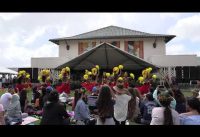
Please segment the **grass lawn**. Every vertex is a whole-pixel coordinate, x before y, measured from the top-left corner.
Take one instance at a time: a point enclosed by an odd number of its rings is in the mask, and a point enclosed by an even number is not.
[[[186,97],[192,96],[192,92],[191,94],[190,90],[183,90],[183,93],[185,96]],[[32,97],[32,91],[31,90],[27,92],[29,103],[31,101]],[[37,121],[32,124],[36,125],[39,125],[40,124],[40,120]],[[140,125],[142,124],[138,124],[134,122],[131,122],[128,124],[133,125]],[[1,90],[0,91],[0,96],[4,93],[6,92]],[[67,106],[67,108],[70,112],[71,109],[71,106]],[[70,95],[70,96],[74,96],[74,92],[72,91]]]

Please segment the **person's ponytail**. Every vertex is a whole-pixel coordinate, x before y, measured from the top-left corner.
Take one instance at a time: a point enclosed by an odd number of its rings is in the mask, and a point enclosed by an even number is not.
[[[164,115],[164,125],[173,125],[172,111],[171,110],[168,105],[166,108],[165,106]]]

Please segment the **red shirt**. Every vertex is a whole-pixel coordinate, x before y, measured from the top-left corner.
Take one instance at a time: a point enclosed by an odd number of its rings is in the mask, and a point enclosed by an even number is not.
[[[129,87],[129,83],[128,82],[124,82],[124,88],[128,88]]]
[[[139,87],[135,87],[140,91],[141,95],[143,95],[149,92],[150,88],[150,84],[148,83],[145,84]]]
[[[24,86],[24,88],[28,89],[26,88],[31,88],[32,86],[32,84],[30,83],[25,83]]]
[[[85,90],[92,92],[93,87],[96,85],[96,82],[84,82],[80,85],[83,85],[81,86],[87,89]]]
[[[66,94],[70,94],[70,84],[68,83],[62,83],[61,85],[56,87],[57,91],[60,93],[65,92]]]
[[[116,82],[110,82],[109,85],[111,89],[115,86],[116,86]]]
[[[19,91],[20,93],[25,87],[25,85],[23,84],[16,84],[16,87]]]

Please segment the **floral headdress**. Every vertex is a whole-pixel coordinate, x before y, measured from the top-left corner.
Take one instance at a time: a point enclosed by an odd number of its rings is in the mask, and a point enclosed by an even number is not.
[[[25,71],[26,70],[21,70],[20,72],[19,70],[18,77],[17,75],[18,79],[22,78],[20,79],[26,80],[30,79],[30,74]]]
[[[59,79],[61,79],[62,80],[68,78],[66,79],[70,79],[70,68],[68,67],[66,67],[62,69],[59,75]]]
[[[90,70],[92,71],[85,70],[85,74],[83,75],[83,79],[86,80],[87,80],[93,76],[97,76],[99,73],[99,67],[100,69],[99,65],[95,65],[95,67]]]
[[[141,84],[144,84],[146,80],[150,80],[151,79],[156,80],[157,78],[158,77],[154,74],[151,74],[152,69],[153,68],[149,67],[147,68],[142,71],[142,75],[138,78],[138,82]]]
[[[44,69],[39,72],[38,80],[41,82],[46,82],[46,80],[50,80],[50,70],[46,69]]]

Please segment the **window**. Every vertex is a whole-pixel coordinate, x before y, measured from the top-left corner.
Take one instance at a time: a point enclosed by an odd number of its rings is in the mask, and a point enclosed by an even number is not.
[[[86,46],[85,47],[84,52],[87,51],[88,51],[93,48],[93,43],[92,42],[88,42]]]
[[[139,42],[137,41],[128,41],[128,53],[132,54],[139,57]]]
[[[95,47],[96,43],[97,42],[79,42],[78,45],[79,50],[78,48],[79,52],[79,54],[83,53],[88,51],[94,47]]]
[[[143,42],[141,41],[125,41],[125,51],[129,52],[128,53],[138,57],[143,58]]]
[[[120,41],[112,41],[110,42],[109,43],[116,47],[120,48]]]

